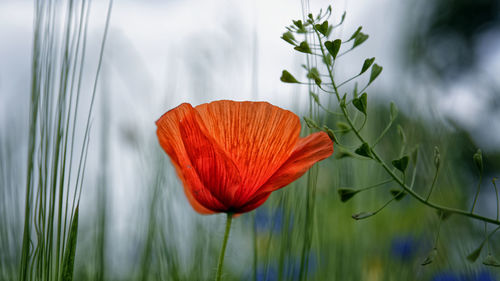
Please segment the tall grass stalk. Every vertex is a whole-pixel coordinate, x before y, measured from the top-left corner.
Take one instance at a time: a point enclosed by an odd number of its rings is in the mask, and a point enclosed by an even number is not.
[[[80,105],[88,21],[89,21],[90,1],[84,0],[79,1],[73,0],[59,2],[37,0],[34,9],[34,29],[29,128],[29,132],[24,221],[24,229],[18,280],[72,280],[78,228],[78,210],[84,179],[89,144],[92,112],[98,77],[103,55],[104,45],[110,18],[111,2],[109,8],[93,90],[86,120],[83,138],[78,138],[76,132],[81,126],[78,111]],[[75,150],[80,145],[79,155]]]

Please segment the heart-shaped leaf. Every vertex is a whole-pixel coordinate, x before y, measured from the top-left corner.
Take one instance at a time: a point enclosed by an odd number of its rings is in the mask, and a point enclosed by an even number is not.
[[[404,173],[406,169],[408,166],[409,161],[409,157],[407,156],[403,156],[402,158],[395,160],[392,161],[392,164],[395,168]]]
[[[362,156],[370,158],[372,157],[371,154],[371,149],[367,143],[363,143],[360,147],[355,150],[355,153]]]
[[[329,21],[325,21],[321,24],[316,24],[314,27],[316,30],[325,36],[327,36],[329,27],[328,22]]]
[[[369,82],[368,84],[370,84],[379,76],[383,69],[382,67],[376,64],[373,64],[371,72]]]
[[[359,74],[361,74],[365,72],[365,71],[369,69],[369,68],[373,63],[375,60],[375,58],[374,57],[370,58],[365,59],[365,60],[362,67],[362,68]]]
[[[354,41],[352,48],[355,48],[365,42],[369,37],[370,36],[361,32],[359,32],[355,38]]]
[[[305,53],[311,54],[312,53],[310,48],[307,42],[306,41],[302,41],[298,47],[297,45],[294,49],[300,52]]]
[[[367,105],[367,94],[365,93],[364,92],[361,96],[352,100],[353,105],[361,112],[366,115]]]
[[[292,45],[296,46],[296,40],[291,32],[288,31],[288,32],[283,33],[282,37],[280,38]]]
[[[332,57],[335,59],[340,49],[341,45],[341,40],[339,39],[337,39],[333,41],[326,41],[324,44],[326,48]]]
[[[300,83],[300,82],[296,80],[297,79],[286,70],[283,70],[281,75],[280,80],[285,83]]]

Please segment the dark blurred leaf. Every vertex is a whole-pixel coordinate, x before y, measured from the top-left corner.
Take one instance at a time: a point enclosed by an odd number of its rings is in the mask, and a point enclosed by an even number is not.
[[[429,254],[426,258],[422,263],[421,265],[424,266],[429,264],[432,263],[437,256],[437,250],[435,247]]]
[[[479,257],[483,247],[485,243],[486,242],[482,242],[479,247],[472,252],[467,256],[467,260],[469,260],[471,262],[475,262],[478,258]]]
[[[437,210],[437,214],[440,219],[443,220],[443,221],[448,219],[452,214],[451,212],[441,210]]]
[[[310,48],[307,42],[306,41],[302,41],[299,46],[294,47],[294,49],[300,52],[311,54],[312,53]]]
[[[352,101],[353,105],[361,112],[365,115],[366,115],[367,105],[367,95],[368,94],[364,93],[358,98],[354,98]]]
[[[300,82],[296,80],[294,76],[290,74],[287,70],[283,70],[281,75],[280,80],[285,83],[300,83]]]
[[[391,195],[395,198],[395,200],[399,201],[404,198],[407,194],[407,193],[402,190],[392,189],[390,191]]]
[[[359,74],[361,74],[365,72],[365,71],[369,69],[369,68],[373,63],[375,60],[375,58],[373,57],[371,58],[365,59],[364,63],[363,64],[362,68]]]
[[[341,188],[337,190],[340,197],[341,202],[346,202],[352,198],[355,195],[360,191],[358,190],[357,190],[349,188]]]
[[[341,45],[341,40],[339,39],[337,39],[333,41],[326,41],[324,44],[331,56],[335,59],[340,49]]]
[[[409,161],[409,157],[407,156],[403,156],[402,158],[395,160],[392,161],[392,164],[395,168],[404,173],[408,165]]]
[[[372,157],[371,154],[371,149],[367,143],[363,143],[360,147],[355,150],[355,153],[362,156],[370,158]]]
[[[487,266],[500,267],[500,263],[495,257],[490,254],[488,254],[488,256],[484,259],[482,263]]]

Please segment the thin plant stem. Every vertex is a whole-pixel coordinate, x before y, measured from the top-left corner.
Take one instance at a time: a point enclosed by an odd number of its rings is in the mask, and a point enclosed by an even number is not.
[[[427,193],[426,201],[428,201],[433,191],[437,178],[439,171],[439,167],[436,167],[436,171],[434,175],[432,183],[428,194]],[[497,219],[498,221],[498,218]]]
[[[480,175],[478,184],[476,193],[474,199],[474,200],[470,213],[473,213],[474,211],[475,206],[480,192],[482,180],[482,170]],[[497,219],[498,221],[498,218]]]
[[[226,248],[232,221],[232,215],[231,213],[227,213],[227,218],[225,232],[223,240],[223,242],[219,257],[215,281],[220,281],[222,276],[222,271],[225,253]]]

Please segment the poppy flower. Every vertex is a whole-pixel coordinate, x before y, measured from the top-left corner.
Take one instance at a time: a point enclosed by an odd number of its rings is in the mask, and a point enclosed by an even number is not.
[[[333,143],[325,132],[314,133],[304,138],[299,137],[301,127],[299,117],[291,112],[272,105],[266,102],[241,102],[222,100],[200,105],[193,108],[190,104],[184,103],[166,113],[156,122],[158,139],[161,146],[169,156],[184,187],[185,194],[193,208],[201,214],[210,214],[222,212],[237,214],[248,212],[263,204],[272,192],[285,186],[302,176],[313,164],[330,156],[333,152]]]

